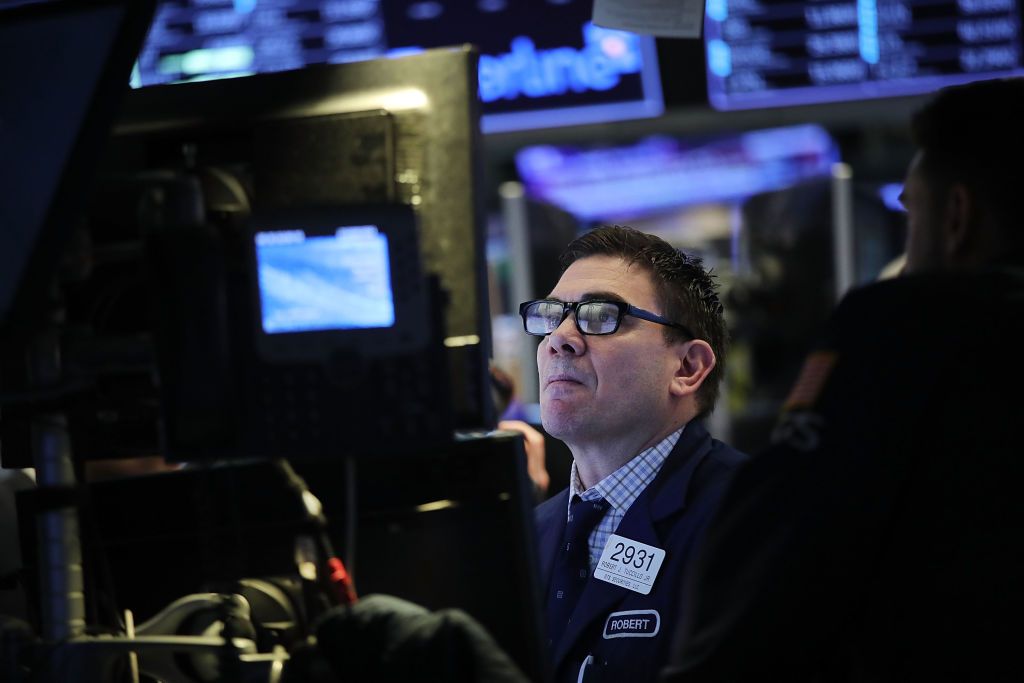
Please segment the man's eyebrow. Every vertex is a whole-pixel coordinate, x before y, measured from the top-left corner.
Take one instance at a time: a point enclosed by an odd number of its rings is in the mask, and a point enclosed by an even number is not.
[[[579,297],[581,301],[621,301],[626,304],[626,299],[612,292],[584,292],[583,296]]]
[[[616,302],[627,303],[624,298],[614,292],[604,291],[596,291],[592,292],[586,292],[581,295],[578,300],[582,302],[589,301],[612,301]],[[562,298],[549,294],[545,299],[550,300],[565,302]]]
[[[580,300],[582,301],[605,300],[625,303],[625,300],[619,295],[613,292],[601,291],[597,291],[595,292],[587,292],[580,296]]]

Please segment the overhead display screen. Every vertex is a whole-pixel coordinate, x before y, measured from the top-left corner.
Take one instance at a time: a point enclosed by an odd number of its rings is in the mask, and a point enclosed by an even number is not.
[[[812,124],[755,131],[700,140],[683,141],[663,136],[652,136],[629,146],[582,148],[549,145],[525,147],[516,154],[516,165],[530,195],[566,210],[581,220],[615,222],[695,204],[718,202],[739,202],[755,194],[789,187],[805,180],[828,175],[833,164],[840,160],[838,146],[824,129]]]
[[[1022,74],[1021,12],[1018,0],[714,0],[708,0],[705,24],[705,42],[709,101],[716,109],[727,110],[827,102],[926,93],[943,86],[987,78]]]
[[[592,0],[320,0],[162,0],[133,79],[134,87],[295,69],[317,64],[349,62],[418,51],[423,49],[472,43],[480,48],[479,81],[485,133],[661,115],[663,106],[654,40],[648,37],[596,27],[590,21]]]

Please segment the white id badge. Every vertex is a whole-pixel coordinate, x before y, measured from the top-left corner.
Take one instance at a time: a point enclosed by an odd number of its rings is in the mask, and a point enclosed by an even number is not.
[[[603,551],[594,574],[597,579],[608,582],[645,595],[649,594],[665,557],[665,551],[659,548],[632,540],[625,537],[613,534],[609,539]]]

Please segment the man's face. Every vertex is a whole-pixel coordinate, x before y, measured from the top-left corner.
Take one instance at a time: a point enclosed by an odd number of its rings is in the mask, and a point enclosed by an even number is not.
[[[656,436],[672,421],[670,383],[679,366],[678,345],[666,344],[663,326],[626,315],[616,333],[600,336],[582,335],[571,313],[556,330],[542,340],[537,351],[542,422],[546,431],[571,446],[620,439],[632,430],[644,438]],[[619,300],[662,315],[650,274],[640,266],[630,266],[620,257],[592,256],[575,261],[565,272],[548,297],[564,301],[580,301],[590,299]]]
[[[943,268],[946,264],[946,253],[942,235],[941,212],[942,205],[937,196],[933,184],[929,183],[922,168],[922,156],[920,151],[911,162],[904,183],[904,188],[900,198],[907,211],[906,262],[904,273],[914,273]]]

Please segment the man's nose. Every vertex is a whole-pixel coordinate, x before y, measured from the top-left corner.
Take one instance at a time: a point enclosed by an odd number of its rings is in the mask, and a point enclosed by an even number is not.
[[[586,350],[586,343],[576,324],[574,317],[570,312],[556,329],[547,336],[549,353],[556,354],[581,355]]]

